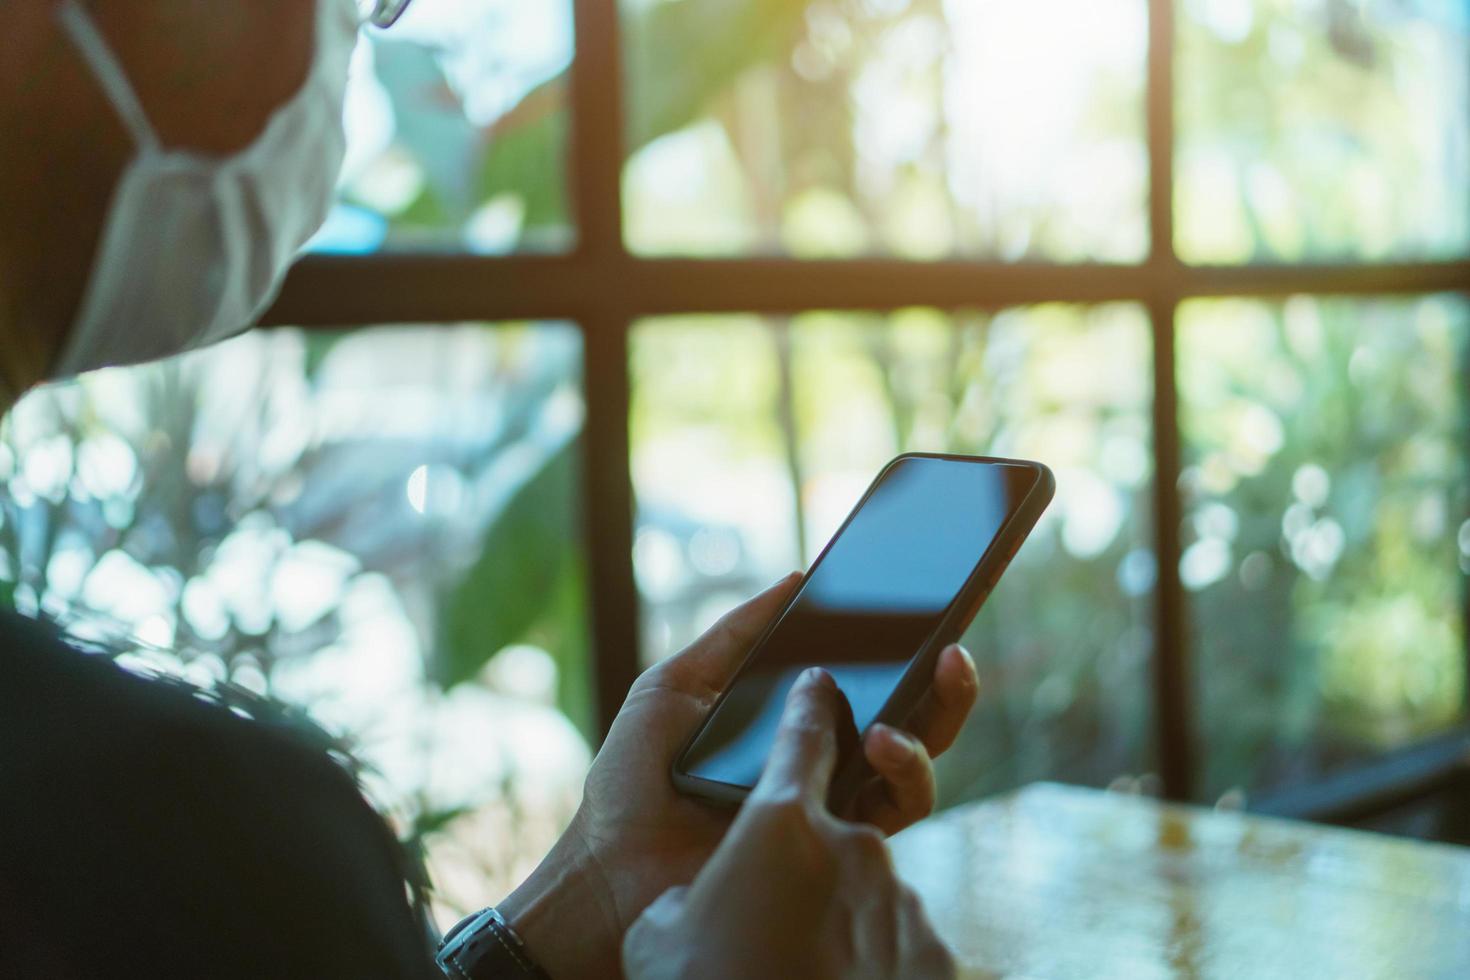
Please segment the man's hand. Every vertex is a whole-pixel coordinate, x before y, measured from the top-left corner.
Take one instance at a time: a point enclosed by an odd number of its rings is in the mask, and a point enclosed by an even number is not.
[[[812,980],[875,980],[952,978],[955,967],[912,892],[898,881],[880,832],[872,827],[839,821],[825,809],[825,798],[837,757],[836,725],[842,697],[830,675],[814,667],[806,671],[791,690],[769,762],[729,832],[691,886],[668,890],[634,922],[623,943],[623,962],[627,975],[638,980],[692,980],[698,978],[800,977]]]
[[[570,827],[535,873],[498,907],[526,941],[531,953],[559,980],[608,975],[615,967],[623,934],[646,907],[669,888],[691,882],[723,838],[735,813],[676,793],[668,776],[672,761],[732,677],[762,630],[781,608],[800,576],[794,573],[726,615],[686,650],[643,673],[632,689],[588,775],[583,802]],[[914,715],[913,735],[877,725],[865,737],[864,752],[878,777],[858,795],[857,818],[890,834],[926,816],[933,808],[935,788],[931,758],[950,746],[973,705],[978,686],[974,663],[959,646],[950,646],[940,655],[932,688]]]

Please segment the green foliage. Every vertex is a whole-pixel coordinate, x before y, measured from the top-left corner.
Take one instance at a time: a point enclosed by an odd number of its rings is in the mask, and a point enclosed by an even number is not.
[[[337,346],[343,337],[341,333],[316,330],[305,333],[303,339],[305,350],[305,358],[303,369],[306,378],[314,380],[333,349]]]
[[[531,117],[518,125],[500,125],[492,136],[479,169],[478,196],[485,201],[503,193],[515,193],[524,208],[522,219],[525,227],[531,229],[562,226],[568,222],[566,189],[562,182],[552,178],[562,170],[567,157],[569,116],[560,96],[565,82],[563,75],[531,92],[522,103],[555,105],[551,108],[527,114]]]
[[[587,620],[587,578],[584,558],[581,547],[575,543],[568,548],[560,573],[534,634],[537,643],[551,654],[558,667],[558,707],[578,728],[591,745],[600,739],[597,697],[591,667],[591,651],[584,624]]]
[[[568,158],[570,70],[565,70],[530,89],[490,127],[478,130],[449,99],[451,88],[432,52],[411,44],[381,39],[375,42],[379,76],[394,104],[396,145],[415,163],[424,182],[411,200],[386,213],[392,242],[419,243],[465,226],[482,204],[503,195],[514,198],[521,205],[520,232],[524,239],[571,224],[564,176]],[[734,4],[710,0],[681,0],[625,9],[623,20],[628,98],[625,135],[630,153],[709,114],[737,77],[756,66],[781,62],[802,31],[804,4],[790,0],[763,0]],[[794,136],[822,142],[824,152],[848,172],[853,155],[845,123],[827,114],[818,133],[792,119]],[[374,206],[349,186],[345,198],[371,210]]]
[[[347,690],[333,723],[372,759],[398,734],[380,738],[358,719],[405,708],[421,730],[457,724],[450,701],[420,686],[453,644],[436,634],[433,610],[451,601],[489,619],[488,629],[468,628],[480,643],[456,652],[460,681],[508,642],[539,644],[557,660],[562,709],[591,737],[595,723],[586,663],[584,576],[567,516],[577,512],[575,381],[580,345],[571,326],[497,327],[351,333],[253,334],[209,352],[126,371],[111,372],[31,394],[9,416],[4,457],[20,461],[0,483],[0,565],[15,571],[2,596],[30,614],[38,606],[124,647],[147,645],[149,662],[221,680],[219,694],[256,689],[309,713],[335,694],[298,681],[324,660],[376,649],[402,683],[391,689]],[[383,770],[369,774],[375,797],[421,837],[439,831],[432,818],[446,807],[504,802],[521,789],[515,771],[474,798],[441,798],[429,760],[420,773]],[[469,563],[485,560],[481,546],[506,563],[507,586],[478,597],[458,576]]]
[[[462,209],[456,209],[447,204],[442,188],[431,182],[426,182],[420,192],[408,206],[394,216],[394,225],[404,228],[423,230],[434,230],[447,226],[462,224],[468,216]]]
[[[579,539],[576,528],[567,526],[567,514],[577,512],[577,441],[567,441],[515,490],[486,531],[477,558],[458,584],[442,598],[434,653],[430,665],[435,681],[446,688],[472,679],[492,657],[507,646],[534,638],[555,641],[546,645],[559,664],[561,707],[584,732],[591,730],[594,710],[586,677],[585,644],[572,624],[578,622],[575,610],[582,602],[582,569],[578,555]]]
[[[756,0],[733,4],[722,0],[681,0],[648,5],[625,22],[625,73],[629,88],[627,134],[630,148],[636,148],[696,121],[741,72],[757,64],[780,59],[790,49],[804,19],[805,4],[791,0]]]
[[[1463,250],[1470,228],[1464,135],[1466,47],[1463,16],[1417,4],[1366,4],[1335,0],[1326,4],[1182,5],[1178,22],[1178,108],[1179,158],[1174,189],[1180,253],[1195,262],[1287,261],[1379,258],[1389,255],[1453,255]],[[1219,20],[1225,9],[1240,15]]]
[[[1467,416],[1460,353],[1467,341],[1466,307],[1440,297],[1410,302],[1295,299],[1283,305],[1223,300],[1187,304],[1181,317],[1181,419],[1189,461],[1184,480],[1186,567],[1191,547],[1212,548],[1225,557],[1215,573],[1193,583],[1193,637],[1203,721],[1209,744],[1204,776],[1210,790],[1279,783],[1443,729],[1462,720],[1465,695],[1463,597],[1456,532],[1470,514],[1464,454]]]

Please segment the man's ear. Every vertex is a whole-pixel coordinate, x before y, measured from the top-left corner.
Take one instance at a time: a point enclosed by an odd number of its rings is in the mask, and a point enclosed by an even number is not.
[[[114,186],[134,150],[129,135],[55,16],[59,0],[0,0],[0,133],[4,133],[0,162],[0,343],[11,387],[24,388],[43,380],[73,321]],[[233,153],[252,142],[276,110],[300,89],[310,70],[315,47],[316,0],[253,0],[221,4],[194,0],[82,0],[124,68],[150,122],[165,145],[215,154]]]
[[[221,155],[241,151],[257,137],[276,110],[302,88],[312,65],[318,0],[251,0],[247,3],[210,3],[197,0],[96,0],[89,7],[101,31],[121,61],[151,123],[165,146]]]
[[[0,294],[0,357],[12,396],[43,380],[74,317],[112,190],[132,150],[126,134],[56,19],[57,0],[3,0],[3,27],[0,31],[0,129],[5,144],[0,156]]]

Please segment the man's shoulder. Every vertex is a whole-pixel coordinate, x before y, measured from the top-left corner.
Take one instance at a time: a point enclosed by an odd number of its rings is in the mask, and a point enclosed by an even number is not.
[[[304,827],[322,812],[334,820],[367,817],[374,826],[381,826],[345,769],[330,756],[331,740],[308,720],[275,703],[239,692],[235,699],[165,676],[146,676],[121,667],[105,654],[82,652],[48,624],[5,613],[0,620],[0,760],[0,781],[31,783],[32,799],[83,792],[94,803],[165,810],[171,822],[193,823],[209,807],[237,810],[241,819],[257,818],[263,810],[279,811]],[[102,817],[89,806],[80,811],[82,817]]]
[[[51,624],[4,612],[0,618],[0,718],[0,774],[34,766],[65,764],[93,768],[128,760],[139,764],[130,774],[136,779],[167,774],[201,755],[215,760],[222,751],[238,764],[259,755],[278,777],[303,767],[315,778],[337,770],[320,750],[325,744],[308,736],[314,731],[304,723],[293,730],[284,712],[274,723],[259,724],[243,709],[232,710],[220,697],[166,676],[145,676],[121,667],[107,654],[85,652],[64,638]],[[254,766],[210,764],[198,768],[223,786],[233,777],[252,776]]]
[[[405,863],[397,842],[319,740],[283,721],[248,720],[214,698],[177,683],[137,676],[99,656],[79,653],[46,626],[6,616],[0,622],[0,777],[0,798],[22,803],[0,807],[0,883],[9,877],[11,893],[31,895],[40,933],[98,915],[111,919],[102,934],[129,932],[139,950],[172,957],[206,948],[230,952],[239,970],[272,971],[282,962],[309,963],[328,956],[341,967],[371,955],[387,965],[385,975],[405,974],[428,947],[405,901]]]

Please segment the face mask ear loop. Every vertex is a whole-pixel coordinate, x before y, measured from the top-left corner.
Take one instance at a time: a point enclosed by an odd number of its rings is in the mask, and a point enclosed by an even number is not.
[[[120,63],[100,32],[91,16],[77,0],[62,0],[57,9],[58,21],[88,66],[102,90],[140,151],[157,152],[161,145]]]

